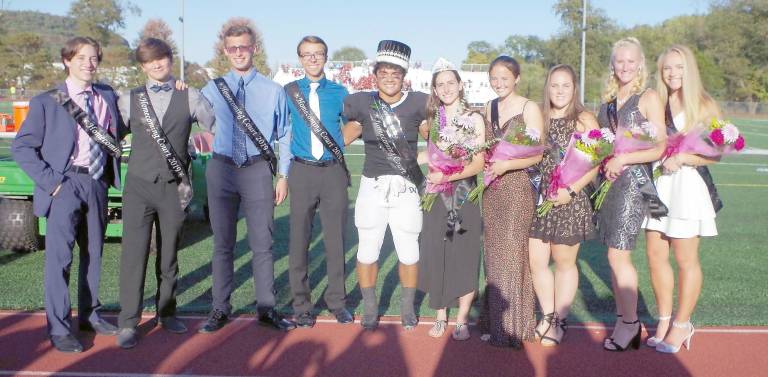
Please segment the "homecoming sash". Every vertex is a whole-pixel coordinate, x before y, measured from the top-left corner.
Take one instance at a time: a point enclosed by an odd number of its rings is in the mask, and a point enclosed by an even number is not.
[[[148,93],[145,86],[140,87],[132,90],[131,94],[137,97],[139,107],[141,111],[141,123],[149,135],[155,142],[161,155],[165,160],[169,170],[178,184],[179,199],[182,210],[186,209],[190,202],[193,196],[193,189],[190,181],[189,170],[191,163],[187,166],[184,165],[172,146],[163,130],[160,126],[160,122],[149,99]]]
[[[529,179],[534,195],[534,201],[536,205],[540,204],[544,197],[541,195],[540,188],[542,178],[543,177],[537,163],[524,169],[528,175]],[[505,135],[505,131],[501,128],[499,120],[498,103],[498,98],[491,100],[491,123],[494,137],[501,140]]]
[[[53,89],[47,93],[68,112],[74,119],[77,124],[86,132],[88,136],[102,147],[110,155],[119,160],[122,153],[122,149],[114,138],[105,130],[92,120],[85,111],[72,100],[66,92],[59,89]]]
[[[389,105],[378,96],[378,93],[373,92],[370,116],[373,124],[373,128],[378,141],[379,147],[386,155],[391,167],[395,169],[400,175],[406,178],[417,187],[420,195],[424,188],[423,183],[425,178],[417,162],[415,150],[413,150],[406,139],[398,118]]]
[[[667,215],[668,209],[658,196],[655,185],[653,183],[651,170],[649,162],[644,164],[637,164],[626,166],[630,170],[630,174],[634,175],[638,183],[639,189],[647,207],[648,213],[652,218],[659,218]],[[610,129],[615,133],[618,127],[618,113],[617,109],[616,98],[607,103],[607,115]]]
[[[220,77],[213,80],[217,88],[228,105],[232,113],[235,117],[237,126],[244,132],[260,151],[262,155],[269,161],[273,177],[277,171],[277,158],[272,148],[267,140],[257,127],[254,122],[245,110],[244,105],[237,102],[236,98],[232,91],[226,83],[223,78]]]
[[[320,140],[323,145],[343,167],[347,177],[347,185],[351,186],[351,178],[345,160],[342,149],[331,136],[328,131],[314,112],[312,112],[306,100],[300,91],[297,83],[295,81],[288,84],[285,88],[288,95],[293,102],[305,124],[309,127],[312,133]]]
[[[723,208],[723,203],[718,193],[712,176],[707,166],[696,166],[695,168],[704,182],[706,186],[715,212],[717,212]],[[665,119],[667,136],[672,135],[678,132],[674,124],[669,103],[667,103],[665,111]]]

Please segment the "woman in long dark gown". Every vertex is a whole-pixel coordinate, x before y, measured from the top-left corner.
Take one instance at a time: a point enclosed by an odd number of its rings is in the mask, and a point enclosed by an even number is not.
[[[435,324],[429,332],[431,337],[441,337],[446,330],[448,317],[447,308],[458,306],[455,327],[451,337],[455,340],[469,340],[468,316],[478,283],[481,241],[481,218],[479,206],[467,200],[467,195],[476,185],[476,175],[483,169],[484,153],[478,152],[462,160],[463,171],[446,175],[438,171],[429,173],[426,178],[431,184],[451,183],[454,187],[448,192],[440,193],[429,210],[424,210],[422,231],[420,236],[419,289],[429,294],[429,306],[436,310]],[[484,143],[484,123],[481,115],[468,109],[465,102],[462,82],[453,65],[441,58],[433,67],[432,92],[427,107],[427,127],[421,127],[422,135],[428,142],[431,149],[439,148],[440,142],[436,144],[430,137],[430,130],[444,140],[446,135],[440,132],[449,123],[470,125],[464,135],[474,135],[473,146],[478,147]],[[431,159],[431,153],[427,153],[427,160]]]
[[[535,302],[528,257],[528,236],[535,210],[534,191],[526,169],[538,163],[543,156],[539,154],[532,157],[493,162],[485,173],[499,179],[484,191],[482,202],[484,227],[484,259],[487,284],[480,321],[482,339],[495,346],[521,348],[523,341],[534,340]],[[543,126],[542,115],[538,105],[514,92],[520,76],[520,66],[512,57],[500,56],[491,63],[489,73],[491,86],[499,97],[486,107],[486,138],[503,136],[505,132],[522,125],[541,134]],[[498,107],[498,120],[492,119],[493,107]]]

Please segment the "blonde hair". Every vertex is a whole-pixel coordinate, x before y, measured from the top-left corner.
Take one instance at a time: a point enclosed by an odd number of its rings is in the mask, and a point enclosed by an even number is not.
[[[618,87],[618,82],[615,76],[613,65],[616,51],[620,48],[627,47],[636,47],[639,53],[639,65],[637,74],[632,83],[631,94],[639,94],[645,89],[648,79],[648,73],[645,62],[645,57],[642,46],[639,40],[633,37],[625,37],[614,43],[612,48],[609,66],[610,74],[606,81],[605,87],[603,91],[602,98],[604,102],[609,102],[617,97]]]
[[[682,101],[685,117],[685,124],[682,132],[689,131],[694,125],[704,122],[708,122],[710,117],[720,117],[720,112],[716,103],[706,91],[702,84],[699,71],[694,54],[688,47],[681,45],[673,45],[663,52],[659,57],[657,63],[656,81],[657,91],[663,104],[668,104],[669,96],[669,89],[663,79],[663,66],[665,58],[671,53],[675,53],[679,54],[683,62],[683,72],[681,92]]]

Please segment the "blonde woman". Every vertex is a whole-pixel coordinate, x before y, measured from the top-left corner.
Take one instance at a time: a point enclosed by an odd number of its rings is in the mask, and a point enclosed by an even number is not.
[[[664,174],[655,182],[661,199],[669,209],[668,215],[659,219],[646,218],[643,225],[646,230],[647,254],[659,316],[656,334],[648,338],[646,344],[661,352],[676,353],[684,343],[689,348],[694,329],[690,320],[701,290],[702,276],[698,253],[700,237],[717,235],[715,212],[721,205],[708,170],[705,166],[717,161],[694,154],[680,153],[661,162]],[[661,99],[666,105],[666,119],[667,133],[688,132],[694,127],[721,115],[717,106],[703,88],[695,58],[690,49],[680,45],[674,45],[661,54],[657,63],[657,90]],[[674,275],[669,259],[670,248],[674,249],[679,278],[678,309],[672,322]]]
[[[616,155],[605,164],[604,178],[613,182],[598,213],[599,238],[608,248],[608,259],[612,272],[612,285],[618,317],[612,336],[606,339],[603,347],[609,351],[625,351],[631,347],[637,349],[640,343],[641,325],[637,316],[638,278],[630,253],[634,248],[644,218],[658,201],[651,202],[648,195],[655,196],[655,190],[652,185],[650,171],[645,164],[659,159],[664,151],[665,143],[660,141],[654,148]],[[603,95],[603,100],[598,117],[600,127],[609,127],[614,130],[619,126],[633,128],[647,121],[657,128],[655,133],[664,141],[664,114],[662,104],[656,91],[645,88],[648,75],[641,43],[632,37],[619,40],[614,44],[611,55],[610,72]]]
[[[555,207],[543,217],[534,216],[529,241],[529,258],[533,285],[543,316],[536,328],[536,334],[543,346],[553,346],[559,344],[567,331],[567,317],[578,287],[578,272],[576,261],[580,243],[595,237],[595,231],[592,220],[593,214],[588,194],[582,190],[597,174],[597,166],[569,187],[559,189],[554,200]],[[549,176],[562,159],[574,132],[583,132],[598,128],[596,117],[584,109],[579,97],[576,74],[570,65],[557,65],[550,70],[545,81],[543,108],[546,141],[550,148],[539,164],[542,175],[541,192],[546,192],[549,185]],[[550,257],[555,263],[554,273],[550,268]]]

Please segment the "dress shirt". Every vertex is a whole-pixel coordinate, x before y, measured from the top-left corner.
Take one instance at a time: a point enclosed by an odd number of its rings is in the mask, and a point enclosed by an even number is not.
[[[199,90],[190,86],[188,89],[188,98],[190,114],[193,119],[198,122],[199,126],[208,131],[212,131],[215,119],[213,109],[209,103],[202,96]],[[162,91],[155,92],[149,89],[152,85],[163,85],[163,83],[148,79],[146,85],[149,99],[156,114],[162,126],[163,119],[171,100],[174,90],[168,91]],[[118,106],[120,113],[129,128],[131,105],[130,90],[120,91],[118,102]],[[170,85],[174,89],[176,78],[171,78],[165,83]]]
[[[342,86],[323,77],[318,81],[319,85],[317,92],[320,104],[320,120],[339,146],[344,150],[344,143],[341,128],[346,121],[342,114],[344,103],[344,99],[348,94],[347,89]],[[287,105],[290,112],[291,129],[292,133],[291,150],[292,154],[300,158],[308,160],[315,160],[312,154],[311,145],[311,130],[290,98]],[[300,91],[309,104],[310,80],[305,77],[296,81]],[[321,160],[330,160],[334,158],[331,152],[325,149]]]
[[[287,120],[288,116],[287,99],[281,86],[259,73],[254,68],[243,76],[245,88],[245,110],[268,142],[274,147],[275,140],[279,143],[278,164],[278,170],[280,174],[287,175],[292,155],[290,151],[291,128]],[[232,157],[232,151],[233,127],[240,127],[235,124],[232,112],[212,80],[202,90],[202,94],[210,103],[213,107],[216,119],[216,129],[213,146],[213,151],[218,154]],[[241,76],[231,70],[222,77],[232,91],[233,95],[237,94],[238,84]],[[246,148],[249,157],[260,155],[260,151],[248,137],[246,141]]]
[[[96,92],[90,84],[85,87],[82,87],[72,80],[68,78],[65,82],[69,96],[84,112],[87,111],[85,91],[89,91],[92,93],[93,109],[96,120],[99,126],[108,131],[111,118],[109,114],[108,107],[101,95]],[[85,130],[76,123],[74,129],[76,144],[74,150],[70,158],[73,165],[88,167],[90,164],[90,137]]]

